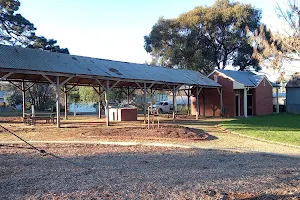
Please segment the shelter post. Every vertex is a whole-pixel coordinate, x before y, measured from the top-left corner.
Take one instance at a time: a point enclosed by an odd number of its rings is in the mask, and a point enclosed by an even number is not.
[[[276,89],[276,113],[279,113],[279,90],[277,86]]]
[[[144,123],[146,123],[147,108],[146,99],[147,88],[146,87],[146,83],[144,83]]]
[[[98,114],[99,119],[103,118],[102,117],[102,111],[101,113],[102,108],[101,101],[102,103],[101,94],[102,94],[101,90],[101,86],[99,86],[99,90],[98,103],[98,111],[99,109]]]
[[[129,107],[130,99],[130,89],[128,85],[127,90],[127,103]]]
[[[23,80],[22,85],[22,101],[23,109],[22,107],[23,111],[23,119],[25,117],[26,107],[26,98],[25,94],[26,96],[25,91],[26,93],[25,87],[25,83]]]
[[[173,98],[173,122],[175,119],[175,113],[177,108],[176,103],[176,96],[175,92],[176,94],[175,84],[173,87],[173,93],[172,91],[173,95],[172,94]]]
[[[206,115],[205,108],[205,95],[204,91],[205,91],[203,88],[202,92],[202,96],[203,106],[202,110],[203,108],[203,117],[207,116]]]
[[[68,95],[67,86],[65,83],[64,88],[64,102],[65,100],[64,104],[66,105],[64,105],[65,109],[65,120],[69,119],[68,118]]]
[[[248,117],[247,112],[247,88],[245,88],[244,91],[244,117],[247,118]]]
[[[108,126],[110,125],[109,120],[109,101],[108,97],[109,89],[109,80],[106,80],[105,96],[105,105],[106,103],[105,107],[106,123],[107,127]]]
[[[60,87],[59,76],[57,76],[56,79],[56,110],[57,114],[56,112],[57,116],[57,128],[60,128]]]
[[[188,98],[187,106],[187,110],[188,114],[187,112],[188,116],[190,116],[190,90],[188,90],[188,96],[187,94]]]
[[[196,90],[196,120],[200,119],[199,118],[199,88],[197,85]]]
[[[223,99],[222,88],[220,88],[220,115],[223,116]]]

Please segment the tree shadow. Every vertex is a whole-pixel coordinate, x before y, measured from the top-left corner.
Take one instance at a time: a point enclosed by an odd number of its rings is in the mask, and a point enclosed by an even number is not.
[[[253,194],[247,199],[263,199],[299,197],[300,167],[299,159],[295,158],[256,153],[241,153],[213,150],[166,148],[134,146],[124,147],[100,145],[59,145],[44,145],[39,147],[58,155],[58,157],[42,156],[28,149],[0,146],[0,178],[1,182],[0,199],[31,198],[78,198],[89,199],[94,198],[117,199],[177,199],[198,197],[203,199],[212,198],[220,199],[228,197],[236,198],[242,193]],[[291,191],[293,187],[298,188],[291,194],[286,195],[285,190]]]

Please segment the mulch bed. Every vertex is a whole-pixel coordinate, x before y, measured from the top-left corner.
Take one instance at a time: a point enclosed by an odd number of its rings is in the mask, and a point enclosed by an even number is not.
[[[160,126],[160,128],[155,127],[151,127],[150,129],[138,127],[115,128],[104,128],[86,131],[81,133],[82,137],[94,138],[105,139],[147,139],[151,140],[156,139],[156,140],[169,139],[181,139],[186,140],[205,141],[209,136],[209,134],[200,129],[195,129],[178,126]]]

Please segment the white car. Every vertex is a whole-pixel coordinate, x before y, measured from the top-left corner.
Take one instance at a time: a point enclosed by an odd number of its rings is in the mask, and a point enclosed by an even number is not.
[[[153,110],[157,110],[160,113],[171,113],[169,112],[173,109],[173,105],[171,104],[167,101],[158,101],[160,102],[156,102],[152,107]]]

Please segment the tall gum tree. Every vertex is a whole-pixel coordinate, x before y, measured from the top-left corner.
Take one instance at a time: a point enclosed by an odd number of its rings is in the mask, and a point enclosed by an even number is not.
[[[197,70],[207,75],[216,68],[223,69],[229,65],[237,66],[239,70],[245,70],[251,67],[255,69],[260,69],[258,65],[258,60],[252,57],[253,51],[252,45],[248,35],[248,31],[254,31],[260,27],[261,11],[253,7],[249,4],[244,4],[237,2],[232,2],[228,0],[218,0],[210,7],[199,6],[188,12],[182,14],[178,17],[173,19],[168,19],[160,18],[156,24],[152,28],[150,34],[144,37],[144,47],[147,52],[151,54],[156,64],[169,67],[174,67]]]

